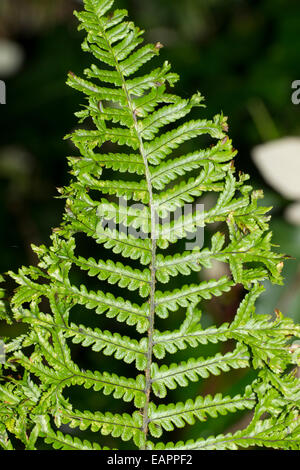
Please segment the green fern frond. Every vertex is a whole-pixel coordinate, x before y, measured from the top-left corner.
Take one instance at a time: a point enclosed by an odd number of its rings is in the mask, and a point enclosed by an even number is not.
[[[210,357],[205,359],[201,358],[196,359],[192,358],[179,364],[163,365],[159,368],[155,362],[152,363],[151,372],[153,393],[161,398],[167,395],[167,389],[173,390],[178,386],[185,387],[189,385],[189,381],[195,382],[199,381],[199,378],[206,378],[210,375],[219,375],[222,371],[224,372],[228,371],[232,368],[235,369],[247,367],[249,366],[250,356],[246,348],[240,345],[238,345],[235,350],[224,355],[218,353],[216,356]]]
[[[49,416],[45,417],[42,417],[37,421],[39,425],[39,435],[44,439],[46,443],[51,445],[55,450],[99,450],[111,450],[107,447],[100,448],[102,447],[96,443],[91,443],[87,440],[82,440],[75,436],[75,437],[63,433],[59,431],[55,432],[51,427],[49,421]]]
[[[220,393],[215,396],[206,395],[205,397],[199,396],[194,400],[190,399],[184,403],[180,403],[165,405],[159,405],[157,408],[152,402],[150,410],[150,422],[149,429],[152,436],[159,438],[162,434],[162,430],[171,431],[176,427],[181,428],[188,424],[192,425],[195,424],[195,418],[201,421],[205,421],[207,416],[215,418],[220,414],[224,415],[230,412],[236,412],[237,410],[252,409],[255,405],[255,396],[248,393],[243,397],[239,395],[232,397],[223,397]]]
[[[10,451],[16,441],[25,449],[35,450],[41,441],[59,450],[104,450],[120,447],[122,439],[130,449],[172,450],[232,450],[254,446],[290,450],[300,450],[299,401],[299,379],[296,374],[300,351],[293,339],[300,337],[300,327],[277,311],[274,316],[255,313],[256,300],[264,292],[263,280],[281,284],[284,255],[273,251],[272,234],[269,230],[269,209],[260,204],[261,192],[253,190],[246,175],[236,174],[233,163],[236,153],[228,136],[228,121],[222,114],[206,121],[203,110],[203,97],[198,91],[188,100],[169,92],[179,79],[167,61],[152,70],[148,63],[159,55],[162,44],[144,44],[143,31],[129,21],[125,10],[111,11],[115,0],[84,0],[84,11],[75,13],[86,36],[81,47],[98,62],[84,70],[82,77],[69,72],[67,84],[84,95],[84,105],[76,115],[80,123],[87,124],[66,137],[72,141],[75,154],[68,158],[72,180],[69,186],[59,189],[60,197],[67,200],[62,224],[53,230],[50,246],[32,246],[39,260],[37,267],[21,267],[17,273],[9,273],[17,285],[10,304],[15,320],[28,327],[20,337],[6,341],[7,363],[0,365],[0,446]],[[237,285],[245,293],[233,319],[214,326],[201,321],[201,313],[206,301],[231,292]],[[236,432],[207,437],[206,419],[237,412],[249,413],[248,426]],[[202,386],[207,378],[239,370],[247,383],[239,392],[206,394]],[[84,389],[97,391],[97,410],[79,410],[68,391],[73,388],[82,393]],[[196,424],[192,441],[171,442],[165,433]],[[81,367],[87,356],[78,357],[81,351],[91,351],[97,356],[96,371]],[[196,384],[184,401],[176,401],[170,391]],[[4,292],[0,289],[0,318],[10,322]],[[79,234],[85,235],[93,252],[87,256],[80,251]],[[226,271],[220,278],[210,274],[215,261],[223,263]],[[101,434],[101,444],[86,439],[86,430]],[[207,235],[192,248],[184,244],[200,234]],[[200,148],[187,154],[184,143],[193,142]],[[119,408],[107,409],[109,394]],[[205,280],[200,275],[203,268],[207,271]],[[201,196],[209,196],[209,207]],[[100,148],[109,142],[110,150]],[[197,203],[205,204],[200,211]],[[216,233],[214,223],[220,223]]]

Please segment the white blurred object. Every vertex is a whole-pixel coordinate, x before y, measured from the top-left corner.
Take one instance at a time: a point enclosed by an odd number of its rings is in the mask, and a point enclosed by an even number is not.
[[[201,271],[202,275],[199,272],[200,279],[209,280],[213,279],[217,279],[217,280],[224,276],[230,276],[230,270],[228,264],[217,260],[212,260],[212,266],[209,268],[205,268]]]
[[[285,211],[285,216],[286,220],[292,224],[300,226],[300,201],[289,205]]]
[[[253,159],[266,181],[282,195],[288,199],[292,199],[296,200],[300,199],[300,137],[285,137],[280,139],[271,141],[258,146],[253,149],[252,154]]]
[[[7,39],[1,38],[0,41],[0,77],[5,78],[10,76],[16,73],[20,68],[23,62],[24,56],[22,48],[16,43]]]

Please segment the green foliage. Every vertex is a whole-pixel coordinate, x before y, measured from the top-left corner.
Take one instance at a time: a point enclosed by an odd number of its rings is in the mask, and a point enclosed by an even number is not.
[[[27,332],[18,338],[6,342],[7,361],[2,368],[0,391],[0,445],[5,449],[13,449],[12,435],[30,450],[40,448],[42,440],[56,449],[98,450],[119,447],[120,439],[140,449],[236,449],[241,447],[262,446],[288,450],[300,448],[299,403],[299,379],[294,375],[299,356],[293,339],[300,336],[300,328],[277,312],[275,317],[255,314],[255,302],[263,292],[262,280],[280,284],[283,256],[272,251],[271,234],[268,228],[268,209],[258,204],[262,194],[246,184],[247,175],[236,175],[232,160],[236,154],[227,135],[227,120],[220,114],[211,120],[199,119],[181,120],[204,105],[201,95],[196,93],[189,101],[169,93],[178,79],[168,64],[136,76],[142,66],[159,54],[161,43],[141,46],[143,32],[127,19],[125,10],[110,11],[114,0],[85,0],[85,10],[76,14],[87,35],[82,48],[102,63],[102,68],[93,65],[85,71],[85,79],[69,73],[68,84],[86,95],[86,104],[77,115],[82,124],[88,117],[93,123],[93,129],[77,129],[69,137],[82,156],[68,158],[73,179],[68,187],[60,189],[61,197],[66,198],[64,221],[53,233],[51,246],[32,247],[40,260],[37,267],[21,267],[18,273],[9,273],[18,285],[10,304],[16,319],[28,326]],[[236,395],[205,394],[176,403],[166,401],[171,390],[232,370],[253,368],[254,380]],[[193,441],[168,443],[164,433],[239,410],[252,410],[248,426],[238,432],[205,437],[196,433]],[[198,304],[229,291],[239,283],[247,292],[237,311],[234,322],[203,328]],[[78,410],[67,396],[67,389],[75,386],[91,389],[119,400],[119,412]],[[222,223],[227,229],[212,236],[209,247],[181,250],[185,239],[213,223]],[[73,356],[71,342],[99,353],[99,370],[82,370]],[[195,283],[182,280],[205,267],[210,269],[214,260],[228,264],[228,275]],[[85,257],[77,253],[76,237],[80,232],[97,242],[103,256]],[[216,196],[214,205],[200,213],[194,205],[192,212],[176,217],[176,212],[188,203],[194,203],[202,195]],[[104,446],[66,434],[66,427],[107,435]],[[185,143],[204,135],[210,143],[207,149],[181,155]],[[110,330],[85,326],[84,319],[94,314],[110,319]],[[123,362],[124,376],[104,370],[105,355]],[[205,344],[228,342],[226,352],[202,357]],[[156,322],[170,324],[176,314],[183,320],[178,329],[160,331]],[[71,275],[74,267],[86,273],[87,283],[78,286]],[[168,356],[187,349],[187,359],[177,363],[168,362]],[[82,324],[71,320],[72,308],[80,306]],[[172,278],[178,279],[178,288],[163,288]],[[126,336],[116,331],[118,323],[126,323]],[[88,287],[88,278],[95,281],[102,289],[93,290]],[[134,364],[137,376],[131,378],[128,364]],[[1,319],[6,317],[4,302],[0,301]],[[97,154],[97,147],[110,148],[108,153]],[[171,214],[174,220],[163,220]]]

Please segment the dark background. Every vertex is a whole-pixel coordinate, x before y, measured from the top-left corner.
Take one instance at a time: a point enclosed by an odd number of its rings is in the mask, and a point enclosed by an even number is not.
[[[264,204],[273,206],[272,228],[274,232],[273,243],[281,245],[280,251],[294,257],[284,267],[285,287],[270,286],[257,305],[259,313],[273,313],[275,306],[296,320],[300,320],[300,220],[292,224],[285,218],[285,209],[294,201],[286,199],[266,183],[251,159],[252,149],[257,145],[287,136],[300,136],[300,106],[293,105],[291,98],[293,81],[300,78],[300,3],[296,0],[184,0],[116,0],[116,7],[128,9],[133,20],[147,32],[146,38],[153,42],[161,41],[165,46],[161,53],[161,60],[168,59],[181,78],[175,92],[186,98],[198,90],[206,97],[207,118],[221,111],[229,117],[230,131],[234,146],[239,150],[237,168],[250,173],[255,187],[264,189],[266,198]],[[76,126],[75,113],[83,101],[80,95],[64,84],[69,70],[81,75],[84,68],[91,63],[91,57],[81,51],[82,33],[77,33],[77,20],[71,15],[75,8],[80,9],[80,0],[0,0],[0,60],[3,53],[3,39],[13,42],[23,59],[9,71],[0,68],[0,79],[5,80],[7,88],[7,104],[0,107],[0,201],[0,272],[15,270],[22,264],[36,263],[29,244],[48,243],[52,228],[60,223],[64,202],[58,199],[56,188],[67,184],[69,179],[66,158],[72,151],[69,143],[62,138]],[[216,303],[208,307],[209,323],[215,323],[223,311],[229,317],[240,297],[228,299],[228,305]],[[210,393],[215,388],[230,389],[229,379],[215,378],[209,389]],[[212,424],[211,431],[215,433],[225,429],[221,418],[218,425]],[[226,416],[224,424],[232,431],[236,423]]]

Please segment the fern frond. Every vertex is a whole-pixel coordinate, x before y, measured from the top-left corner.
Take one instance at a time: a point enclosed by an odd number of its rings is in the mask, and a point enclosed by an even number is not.
[[[100,177],[104,168],[112,169],[121,173],[127,172],[142,175],[144,174],[144,165],[141,157],[137,154],[113,154],[113,153],[105,155],[97,154],[93,152],[85,157],[84,158],[70,157],[69,162],[75,176],[81,173],[81,170],[84,169],[86,173]]]
[[[206,165],[210,162],[214,162],[215,168],[222,168],[228,171],[230,167],[228,163],[235,157],[236,153],[232,148],[231,141],[228,139],[223,139],[226,141],[220,141],[211,148],[205,150],[201,150],[178,158],[169,160],[151,168],[151,173],[152,175],[151,180],[154,188],[157,189],[162,190],[166,185],[187,173]]]
[[[111,450],[107,447],[100,448],[102,447],[96,443],[91,443],[87,440],[82,440],[75,436],[75,437],[67,434],[63,434],[60,430],[56,432],[51,428],[49,416],[40,416],[36,421],[40,429],[39,437],[43,438],[46,444],[50,444],[55,450],[98,450]]]
[[[4,425],[2,423],[0,426],[0,445],[3,450],[14,450],[13,446],[8,436],[8,434]]]
[[[112,249],[113,252],[117,254],[122,254],[123,257],[128,258],[135,260],[139,259],[142,265],[149,265],[151,261],[151,250],[150,246],[149,239],[137,239],[133,236],[119,231],[115,229],[112,230],[108,228],[103,229],[100,225],[97,228],[97,236],[96,238],[98,243],[103,243],[105,248]]]
[[[74,344],[82,344],[82,346],[87,347],[92,346],[92,350],[97,352],[101,351],[108,356],[113,355],[117,359],[122,359],[129,364],[135,361],[138,370],[144,370],[146,365],[146,342],[142,340],[144,345],[135,340],[131,339],[127,336],[123,337],[117,333],[112,334],[108,331],[101,332],[101,330],[88,328],[81,325],[79,327],[75,324],[70,324],[70,326],[64,329],[66,333],[66,337],[71,337]]]
[[[247,429],[232,434],[220,435],[206,439],[200,439],[196,441],[180,442],[176,444],[172,443],[165,445],[161,443],[154,445],[148,442],[148,448],[152,450],[166,450],[170,449],[181,450],[237,450],[240,448],[246,448],[255,446],[286,450],[296,450],[299,448],[300,430],[299,421],[294,413],[281,419],[271,419],[262,421],[258,421],[254,427],[250,425]]]
[[[98,412],[92,413],[88,411],[81,412],[77,410],[70,412],[66,412],[62,411],[62,421],[69,425],[72,429],[78,427],[83,431],[90,428],[92,432],[96,432],[100,431],[103,436],[111,435],[114,437],[121,437],[123,441],[127,441],[133,439],[138,448],[144,440],[144,436],[142,430],[142,417],[137,411],[133,415],[125,414],[121,415],[108,412],[104,414]]]
[[[199,120],[197,121],[191,121],[155,139],[150,143],[145,143],[146,157],[150,164],[156,165],[160,163],[160,161],[170,154],[173,150],[177,149],[179,145],[190,139],[195,138],[202,135],[207,134],[214,138],[221,139],[225,137],[220,121],[220,117],[218,115],[214,121]]]
[[[188,307],[190,303],[197,304],[201,299],[209,299],[213,296],[219,296],[224,292],[229,291],[233,283],[225,276],[218,280],[204,281],[198,285],[183,286],[181,289],[177,289],[172,292],[165,292],[157,291],[156,296],[156,312],[159,317],[166,318],[168,315],[168,311],[175,311],[180,307]]]
[[[36,450],[40,438],[57,450],[106,450],[125,441],[130,449],[216,450],[245,448],[254,446],[290,450],[300,450],[299,405],[299,381],[295,368],[299,363],[299,349],[293,341],[300,336],[299,326],[276,310],[275,316],[255,313],[255,303],[263,291],[262,281],[282,284],[283,255],[273,251],[272,234],[269,229],[269,209],[259,203],[262,194],[247,183],[249,177],[235,171],[233,160],[237,154],[228,135],[227,118],[220,114],[207,121],[203,115],[203,97],[198,91],[188,100],[169,92],[179,79],[167,61],[153,69],[143,66],[159,54],[162,44],[144,44],[143,31],[127,19],[127,10],[111,10],[115,0],[84,0],[84,10],[75,13],[86,35],[81,48],[98,62],[85,69],[82,76],[69,72],[67,84],[84,96],[84,103],[76,115],[82,126],[66,137],[73,142],[76,154],[68,158],[72,179],[69,185],[59,189],[60,197],[66,200],[63,222],[52,233],[50,246],[32,246],[38,258],[37,267],[21,267],[17,273],[8,273],[17,285],[9,305],[0,288],[0,319],[11,323],[7,310],[11,309],[15,320],[24,324],[27,330],[20,336],[6,341],[7,361],[0,368],[0,447],[10,451],[17,441],[27,450]],[[184,402],[168,402],[170,391],[229,371],[247,369],[253,373],[242,377],[248,384],[244,390],[224,394],[188,396]],[[233,320],[219,324],[201,323],[202,302],[230,292],[236,286],[244,293]],[[239,411],[252,410],[252,421],[244,430],[209,437],[204,420]],[[97,392],[97,411],[79,411],[73,404],[72,387],[79,393],[84,389]],[[150,441],[176,429],[197,422],[194,439],[186,442]],[[184,243],[205,230],[205,245],[189,249]],[[226,264],[227,274],[217,279],[210,271],[215,260]],[[85,237],[93,251],[85,257],[77,240],[81,233]],[[79,359],[88,365],[77,364],[81,348],[96,353],[97,359],[91,367],[88,354]],[[91,443],[84,432],[89,429],[102,435],[104,444]],[[103,397],[110,396],[122,405],[113,412],[108,411],[109,402]],[[196,150],[185,155],[185,145],[194,142]],[[202,196],[208,195],[212,202],[208,207]],[[182,353],[170,363],[167,356]],[[207,269],[205,282],[200,272],[203,267]],[[119,365],[113,373],[109,370],[117,360]],[[71,435],[65,434],[66,425],[74,430]],[[205,354],[207,344],[214,345],[213,350]],[[101,147],[108,143],[112,146],[108,151]],[[228,341],[223,353],[219,346]],[[204,202],[203,210],[199,210],[198,203]],[[206,148],[200,148],[203,137]]]
[[[231,369],[244,368],[249,366],[250,355],[245,347],[238,345],[235,350],[224,355],[218,353],[218,354],[213,357],[207,358],[200,358],[196,359],[192,358],[179,364],[163,365],[160,368],[156,363],[152,363],[151,375],[152,379],[152,387],[154,394],[161,398],[167,396],[167,389],[175,389],[178,385],[182,387],[188,386],[189,381],[196,382],[201,378],[206,378],[210,375],[218,375],[223,371],[228,371]]]
[[[147,297],[150,292],[150,285],[151,281],[150,270],[146,269],[142,271],[137,269],[133,269],[129,266],[124,266],[121,262],[115,263],[110,260],[105,262],[100,260],[97,262],[92,258],[86,259],[82,257],[74,258],[74,263],[82,269],[88,271],[88,276],[96,276],[101,280],[107,280],[110,284],[114,284],[118,283],[119,287],[126,288],[132,291],[139,289],[139,294],[143,297]]]
[[[150,410],[150,423],[149,428],[151,435],[158,438],[162,435],[162,430],[169,431],[174,431],[174,426],[181,428],[187,424],[191,425],[195,424],[195,418],[201,421],[205,421],[208,416],[215,418],[220,414],[222,415],[244,409],[252,409],[255,405],[255,396],[248,394],[243,397],[239,395],[232,397],[223,397],[220,393],[213,397],[209,395],[204,397],[199,396],[194,400],[189,399],[184,403],[180,403],[165,405],[160,405],[156,408],[154,403]]]

